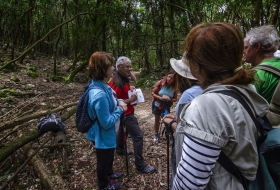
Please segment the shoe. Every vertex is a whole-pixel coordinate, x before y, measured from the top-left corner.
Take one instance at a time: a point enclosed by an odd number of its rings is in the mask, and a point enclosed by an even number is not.
[[[144,174],[151,174],[155,172],[156,171],[155,167],[150,165],[146,165],[142,170],[137,170],[139,173]]]
[[[114,182],[110,181],[106,188],[105,188],[99,190],[115,190],[120,188],[121,183],[119,182]]]
[[[122,177],[123,175],[123,174],[119,172],[115,172],[115,171],[108,177],[111,179],[118,179]]]
[[[154,143],[158,143],[159,139],[159,135],[158,134],[154,134]]]
[[[125,151],[123,150],[116,150],[116,154],[119,155],[125,155]],[[133,153],[131,150],[127,149],[127,155],[132,155]]]

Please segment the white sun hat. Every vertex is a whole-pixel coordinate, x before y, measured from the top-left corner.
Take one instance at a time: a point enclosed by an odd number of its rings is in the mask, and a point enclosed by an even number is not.
[[[197,80],[191,73],[190,69],[183,61],[182,62],[183,56],[181,60],[176,60],[178,59],[172,58],[170,59],[170,63],[172,67],[175,71],[176,72],[183,77],[193,80]]]

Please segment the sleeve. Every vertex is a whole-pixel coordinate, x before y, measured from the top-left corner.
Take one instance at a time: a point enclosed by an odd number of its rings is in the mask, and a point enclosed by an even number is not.
[[[113,112],[110,112],[109,103],[107,97],[107,96],[104,91],[103,93],[102,91],[93,96],[93,93],[89,93],[90,97],[89,98],[89,108],[90,112],[89,113],[93,115],[95,114],[98,119],[99,123],[104,129],[108,129],[112,127],[113,127],[120,117],[122,113],[122,111],[120,107],[118,105],[116,108]]]
[[[176,113],[177,115],[179,112],[179,105],[182,104],[187,103],[193,100],[192,96],[189,94],[187,90],[185,91],[184,91],[179,100],[177,104],[176,105],[176,109],[175,107]]]
[[[182,156],[177,168],[176,175],[173,181],[173,189],[176,190],[186,189],[199,190],[205,189],[210,179],[210,176],[221,151],[221,147],[199,139],[186,135],[185,134],[182,149]]]

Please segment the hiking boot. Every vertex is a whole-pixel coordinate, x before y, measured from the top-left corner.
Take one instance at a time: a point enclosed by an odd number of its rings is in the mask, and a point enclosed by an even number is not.
[[[154,143],[158,143],[159,139],[159,135],[158,134],[154,134]]]
[[[110,176],[109,174],[109,178],[112,179],[117,179],[122,177],[123,175],[123,174],[119,172],[115,172],[115,170]]]
[[[155,172],[156,171],[155,167],[150,165],[146,165],[142,170],[137,170],[139,173],[144,174],[151,174]]]
[[[114,182],[110,181],[106,188],[105,188],[99,190],[115,190],[120,188],[121,183],[119,182]]]
[[[125,150],[116,150],[116,154],[119,155],[125,155]],[[131,150],[127,149],[127,155],[132,155],[133,153]]]

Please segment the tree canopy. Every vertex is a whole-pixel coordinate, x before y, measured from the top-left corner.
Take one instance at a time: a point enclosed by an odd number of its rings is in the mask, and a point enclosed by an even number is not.
[[[238,25],[244,34],[253,27],[268,24],[274,25],[279,30],[279,12],[280,0],[256,0],[252,1],[244,0],[205,0],[201,1],[193,0],[179,0],[175,1],[171,0],[91,0],[59,0],[55,1],[49,0],[2,0],[0,3],[0,37],[1,35],[0,47],[4,50],[11,49],[11,60],[22,62],[26,55],[31,55],[37,52],[52,56],[54,60],[54,71],[56,74],[56,62],[58,56],[66,56],[73,60],[72,70],[76,67],[76,63],[87,61],[92,52],[99,51],[106,51],[112,54],[116,58],[122,55],[130,57],[134,63],[134,68],[150,71],[152,68],[165,66],[169,68],[169,59],[172,57],[180,57],[182,54],[182,47],[184,38],[192,27],[202,22],[228,22]]]

